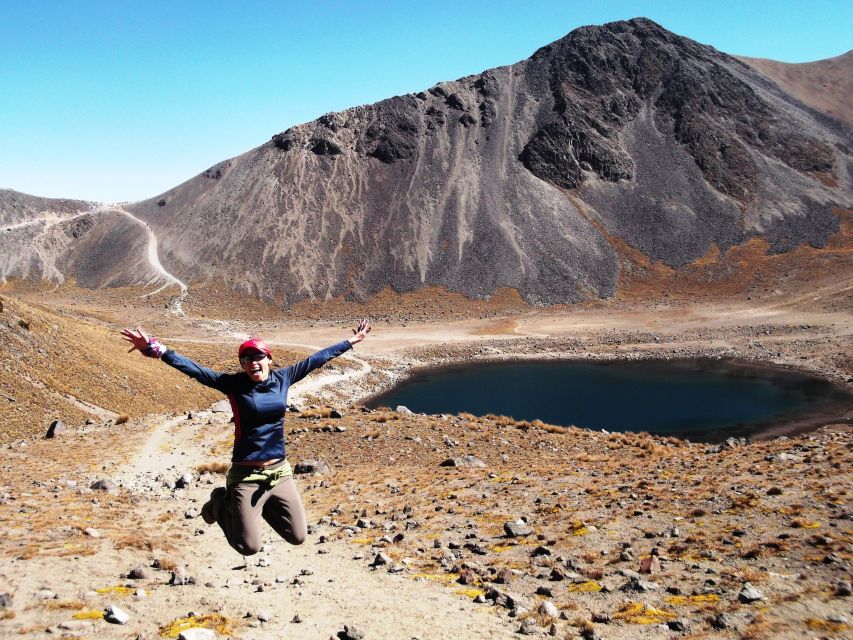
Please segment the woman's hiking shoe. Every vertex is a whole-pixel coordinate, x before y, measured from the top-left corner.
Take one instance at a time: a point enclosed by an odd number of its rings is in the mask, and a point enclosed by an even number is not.
[[[201,515],[206,524],[214,524],[217,520],[219,501],[226,495],[226,489],[222,487],[217,487],[210,493],[210,498],[203,506],[201,510]]]

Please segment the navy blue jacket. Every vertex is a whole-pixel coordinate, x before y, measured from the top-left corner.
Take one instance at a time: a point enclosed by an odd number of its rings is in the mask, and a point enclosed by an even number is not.
[[[289,367],[273,370],[264,382],[253,382],[245,372],[235,373],[220,373],[203,366],[173,350],[168,350],[162,357],[163,361],[206,386],[216,389],[226,394],[230,402],[234,416],[235,432],[232,461],[261,461],[285,457],[285,444],[283,424],[289,386],[297,382],[315,369],[352,348],[348,339],[324,349]]]

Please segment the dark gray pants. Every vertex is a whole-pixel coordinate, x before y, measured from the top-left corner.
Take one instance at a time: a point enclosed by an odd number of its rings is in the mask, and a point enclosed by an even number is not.
[[[307,525],[305,512],[293,478],[289,477],[270,489],[265,483],[247,482],[240,482],[228,488],[226,493],[217,492],[215,512],[217,521],[230,545],[242,555],[247,556],[257,554],[261,547],[261,522],[262,518],[285,540],[291,544],[298,545],[303,543],[307,534]]]

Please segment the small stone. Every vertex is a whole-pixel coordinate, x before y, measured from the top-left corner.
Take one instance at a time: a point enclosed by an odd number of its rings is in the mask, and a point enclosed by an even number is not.
[[[650,592],[659,590],[661,588],[657,583],[641,580],[637,578],[632,578],[620,588],[623,591]]]
[[[761,600],[764,598],[763,594],[750,583],[745,582],[738,596],[739,601],[743,603],[750,603]]]
[[[533,534],[533,530],[527,523],[520,519],[515,521],[505,522],[503,526],[506,536],[511,538],[518,537],[524,537]]]
[[[397,413],[408,414],[412,414],[413,412],[405,406],[403,405],[398,405],[395,410]]]
[[[178,640],[215,640],[216,634],[213,630],[199,627],[194,627],[180,632],[178,636]]]
[[[536,635],[538,632],[538,628],[534,620],[530,618],[526,618],[522,621],[517,633],[524,635]]]
[[[131,617],[128,614],[116,605],[108,605],[104,611],[104,619],[108,622],[122,625],[127,623]]]
[[[338,636],[339,640],[364,640],[364,634],[358,630],[354,627],[345,624],[343,631],[338,632]]]
[[[509,584],[512,579],[513,575],[509,569],[504,568],[499,570],[494,580],[495,583],[502,584]]]
[[[262,622],[268,622],[272,619],[273,615],[269,610],[264,609],[259,611],[257,615],[258,620]]]
[[[44,600],[58,599],[57,593],[47,589],[42,589],[37,592],[35,596],[36,598]]]
[[[390,557],[385,554],[380,552],[379,554],[378,552],[369,566],[376,567],[390,564],[392,561]]]
[[[555,605],[549,600],[545,600],[540,603],[538,608],[538,612],[543,615],[548,616],[555,618],[559,617],[559,611]]]
[[[13,599],[11,594],[7,592],[3,592],[5,593],[0,594],[0,609],[4,609],[8,608],[12,606]]]
[[[180,568],[172,573],[168,584],[172,586],[177,586],[192,585],[196,584],[196,579],[188,574],[185,568]]]
[[[340,411],[333,409],[330,413],[329,417],[333,419],[339,419],[343,418],[343,415]]]
[[[139,580],[149,579],[151,576],[147,569],[141,566],[138,566],[133,568],[128,572],[127,577],[128,579]]]
[[[200,512],[193,507],[192,507],[188,509],[187,509],[184,514],[185,519],[193,519],[198,517]]]
[[[841,597],[849,597],[853,592],[851,589],[851,582],[846,580],[841,580],[835,584],[835,595]]]
[[[118,489],[117,485],[109,479],[101,479],[97,480],[90,484],[90,489],[98,491],[102,491],[110,493],[117,493]]]
[[[84,533],[88,536],[94,538],[100,538],[101,536],[100,532],[97,529],[89,527],[83,530]]]
[[[188,487],[192,484],[194,478],[192,474],[188,472],[186,472],[179,477],[175,482],[175,488],[180,489],[184,489]]]
[[[711,626],[716,629],[724,629],[728,628],[731,624],[728,617],[723,613],[719,613],[711,618],[709,622]]]
[[[57,628],[62,630],[74,632],[82,632],[90,630],[93,626],[93,622],[86,620],[70,620],[57,623]]]
[[[210,411],[214,413],[231,413],[232,411],[230,403],[226,398],[215,403],[210,407]]]
[[[299,614],[295,614],[291,620],[292,623],[298,624],[302,622],[303,620]]]
[[[657,556],[649,556],[641,560],[639,572],[643,574],[655,574],[661,572],[661,565]]]
[[[321,474],[330,472],[331,470],[330,466],[326,463],[322,461],[313,459],[307,459],[296,463],[293,469],[295,474],[306,474],[310,473],[315,474]]]
[[[667,621],[667,625],[670,630],[678,632],[683,632],[687,631],[689,625],[687,620],[684,618],[678,618],[678,619]]]

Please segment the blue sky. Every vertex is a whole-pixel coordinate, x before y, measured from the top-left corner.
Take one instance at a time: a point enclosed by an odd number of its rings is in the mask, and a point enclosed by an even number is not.
[[[853,48],[853,1],[739,0],[575,1],[406,1],[192,2],[148,0],[0,2],[0,186],[38,195],[108,201],[136,200],[159,194],[216,163],[262,144],[273,134],[326,113],[412,91],[522,59],[579,26],[645,15],[668,29],[730,53],[799,63],[835,56]]]

